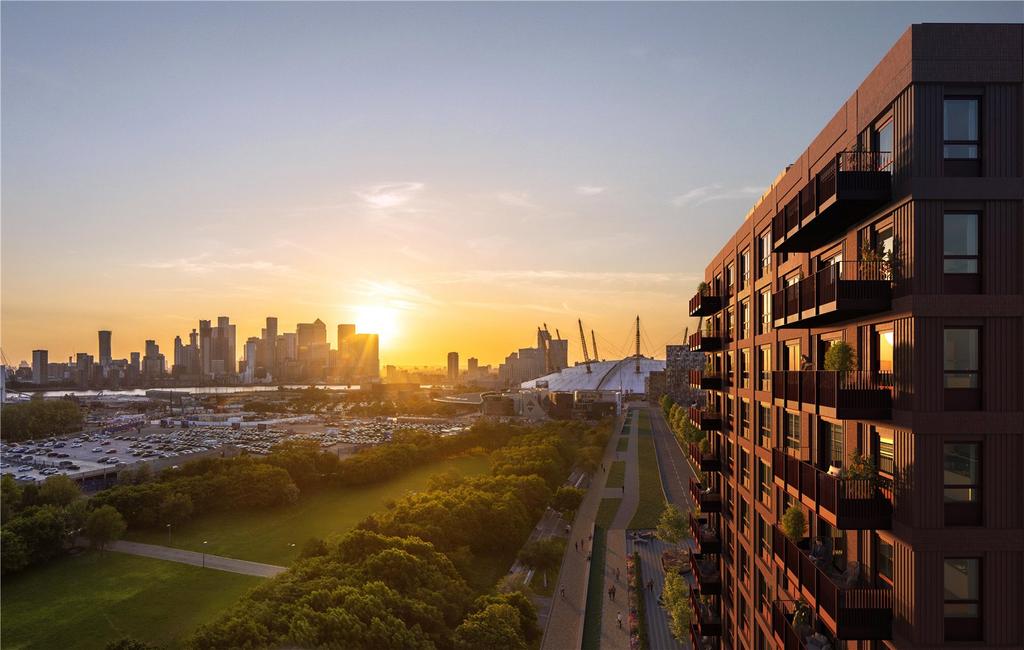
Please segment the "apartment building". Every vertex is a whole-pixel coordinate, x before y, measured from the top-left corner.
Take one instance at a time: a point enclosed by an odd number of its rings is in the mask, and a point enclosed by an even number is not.
[[[695,648],[1024,648],[1024,135],[1024,26],[1015,24],[923,24],[910,27],[806,149],[777,179],[706,268],[705,284],[690,301],[689,314],[704,321],[689,346],[705,353],[706,367],[689,378],[707,395],[705,406],[691,409],[691,420],[708,434],[708,449],[690,450],[705,479],[690,486],[701,513],[690,521],[696,538],[693,643]]]

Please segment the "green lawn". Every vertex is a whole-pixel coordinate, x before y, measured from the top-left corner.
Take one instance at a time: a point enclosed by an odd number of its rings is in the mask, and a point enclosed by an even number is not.
[[[617,452],[623,452],[627,451],[628,447],[629,437],[624,435],[619,438],[617,442]]]
[[[611,464],[607,479],[606,487],[611,488],[621,488],[624,484],[625,467],[626,465],[625,461],[615,461]]]
[[[651,434],[649,415],[644,411],[641,418],[638,440],[639,500],[637,509],[628,527],[632,529],[648,529],[656,527],[665,502],[653,436]]]
[[[205,550],[210,553],[241,559],[284,565],[289,565],[295,560],[303,543],[311,537],[323,538],[348,531],[370,514],[383,509],[388,500],[399,498],[409,492],[425,489],[430,476],[452,468],[464,475],[483,474],[489,472],[488,457],[472,456],[429,464],[392,480],[366,487],[327,489],[304,496],[292,507],[219,513],[191,521],[171,531],[169,543],[166,531],[132,530],[125,538],[136,541],[202,551],[206,540]]]
[[[604,592],[604,581],[606,542],[606,530],[601,527],[596,527],[594,535],[585,610],[582,643],[583,650],[599,650],[601,645],[602,627],[602,615]]]
[[[601,500],[595,519],[595,526],[606,528],[610,526],[622,502],[622,498],[607,498]]]
[[[64,557],[19,575],[4,578],[1,601],[3,613],[2,647],[6,649],[102,648],[109,642],[128,636],[167,647],[178,648],[198,624],[210,621],[263,579],[175,563],[108,552],[102,555],[92,552],[73,557]]]

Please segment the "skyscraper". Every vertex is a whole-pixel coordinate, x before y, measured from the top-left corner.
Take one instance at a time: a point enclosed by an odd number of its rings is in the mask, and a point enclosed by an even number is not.
[[[478,370],[478,358],[474,357],[470,357],[467,361],[467,371],[472,373]]]
[[[48,350],[33,350],[32,355],[32,364],[33,382],[40,385],[48,382]]]
[[[266,325],[263,331],[261,347],[262,360],[262,364],[266,372],[272,376],[276,375],[275,363],[276,355],[276,346],[278,334],[278,318],[268,316],[266,319]]]
[[[458,352],[449,352],[447,356],[447,370],[448,380],[454,383],[458,381],[459,375],[459,356]]]
[[[101,330],[98,332],[99,348],[99,361],[101,366],[105,368],[109,366],[112,359],[111,346],[111,331]]]

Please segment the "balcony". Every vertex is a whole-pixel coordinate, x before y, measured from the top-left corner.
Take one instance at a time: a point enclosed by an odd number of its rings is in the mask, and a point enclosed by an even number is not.
[[[812,275],[773,293],[772,300],[772,322],[776,329],[818,327],[891,310],[892,263],[885,261],[861,261],[833,262]]]
[[[891,200],[891,180],[892,152],[845,151],[839,153],[773,219],[772,229],[774,252],[809,252],[824,245],[840,236],[854,224]]]
[[[841,640],[878,640],[891,639],[892,628],[893,590],[886,588],[876,588],[868,585],[861,574],[860,566],[852,561],[845,572],[838,572],[827,559],[816,559],[784,535],[778,527],[773,527],[773,548],[777,563],[781,564],[794,578],[793,587],[799,586],[800,591],[817,610],[818,615],[832,633]],[[826,551],[822,554],[826,558],[831,554]]]
[[[719,570],[717,561],[713,560],[706,555],[690,552],[690,562],[693,575],[695,577],[699,591],[702,596],[708,596],[721,595],[722,591],[721,575]]]
[[[698,351],[705,352],[720,351],[728,340],[726,336],[717,331],[707,331],[703,333],[699,331],[689,336],[689,346],[691,351]]]
[[[809,637],[816,635],[815,640],[821,639],[831,647],[837,647],[835,640],[830,638],[828,632],[811,612],[804,616],[804,620],[800,620],[796,617],[797,603],[793,601],[774,601],[772,605],[771,620],[772,631],[776,641],[776,647],[782,650],[807,650]],[[821,647],[820,642],[813,647]]]
[[[689,482],[690,495],[696,505],[705,513],[720,513],[722,510],[722,502],[720,494],[714,491],[705,491],[698,480],[691,478]]]
[[[690,602],[694,613],[694,617],[698,630],[698,634],[705,637],[717,637],[722,635],[722,624],[721,619],[716,607],[697,594],[695,590],[691,589],[689,591]]]
[[[721,541],[717,531],[710,523],[707,516],[696,517],[690,513],[689,518],[690,530],[694,540],[697,551],[703,554],[720,554],[722,549]]]
[[[873,371],[856,371],[842,372],[818,370],[797,371],[797,370],[772,372],[772,394],[775,405],[837,419],[889,420],[892,414],[892,374]]]
[[[690,624],[691,647],[695,650],[718,650],[721,646],[717,637],[710,637],[702,636],[698,627],[697,623]]]
[[[773,460],[772,469],[775,478],[785,485],[793,487],[802,498],[816,503],[819,509],[830,513],[835,517],[834,527],[845,530],[889,530],[892,524],[892,504],[882,493],[879,484],[880,479],[847,479],[831,475],[807,461],[788,454],[780,449],[773,449]]]
[[[719,373],[707,370],[689,370],[689,382],[691,386],[703,390],[721,390],[722,386],[722,378]]]
[[[720,472],[722,469],[722,461],[720,456],[714,452],[710,451],[701,451],[699,445],[693,442],[689,446],[689,456],[699,467],[702,472]]]
[[[722,300],[720,296],[713,295],[706,293],[698,293],[692,297],[689,303],[689,315],[692,317],[709,316],[721,310],[722,306]]]
[[[699,407],[689,407],[688,416],[693,425],[702,431],[715,431],[720,430],[722,421],[719,413]]]

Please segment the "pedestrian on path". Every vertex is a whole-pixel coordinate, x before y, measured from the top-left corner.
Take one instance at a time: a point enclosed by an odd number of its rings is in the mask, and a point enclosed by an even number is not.
[[[617,589],[614,584],[611,588],[611,598],[614,602],[617,593]]]
[[[616,580],[618,580],[620,576],[620,571],[618,567],[616,567],[615,570],[615,576]]]
[[[571,531],[571,526],[568,524],[566,524],[565,528],[565,532],[567,536],[570,535]]]
[[[622,627],[622,614],[620,610],[617,614],[617,620],[618,628],[621,629]]]
[[[577,551],[579,551],[579,543],[575,541],[574,542],[574,549]]]
[[[647,584],[647,587],[649,592],[653,592],[653,585],[654,587],[653,579],[650,579]]]
[[[610,600],[614,600],[614,596],[613,587],[609,587],[607,590],[607,593]]]
[[[624,484],[623,486],[621,486],[622,491],[623,495],[625,490]]]
[[[564,584],[563,584],[560,589],[560,593],[562,598],[564,599],[565,597],[565,589]]]

